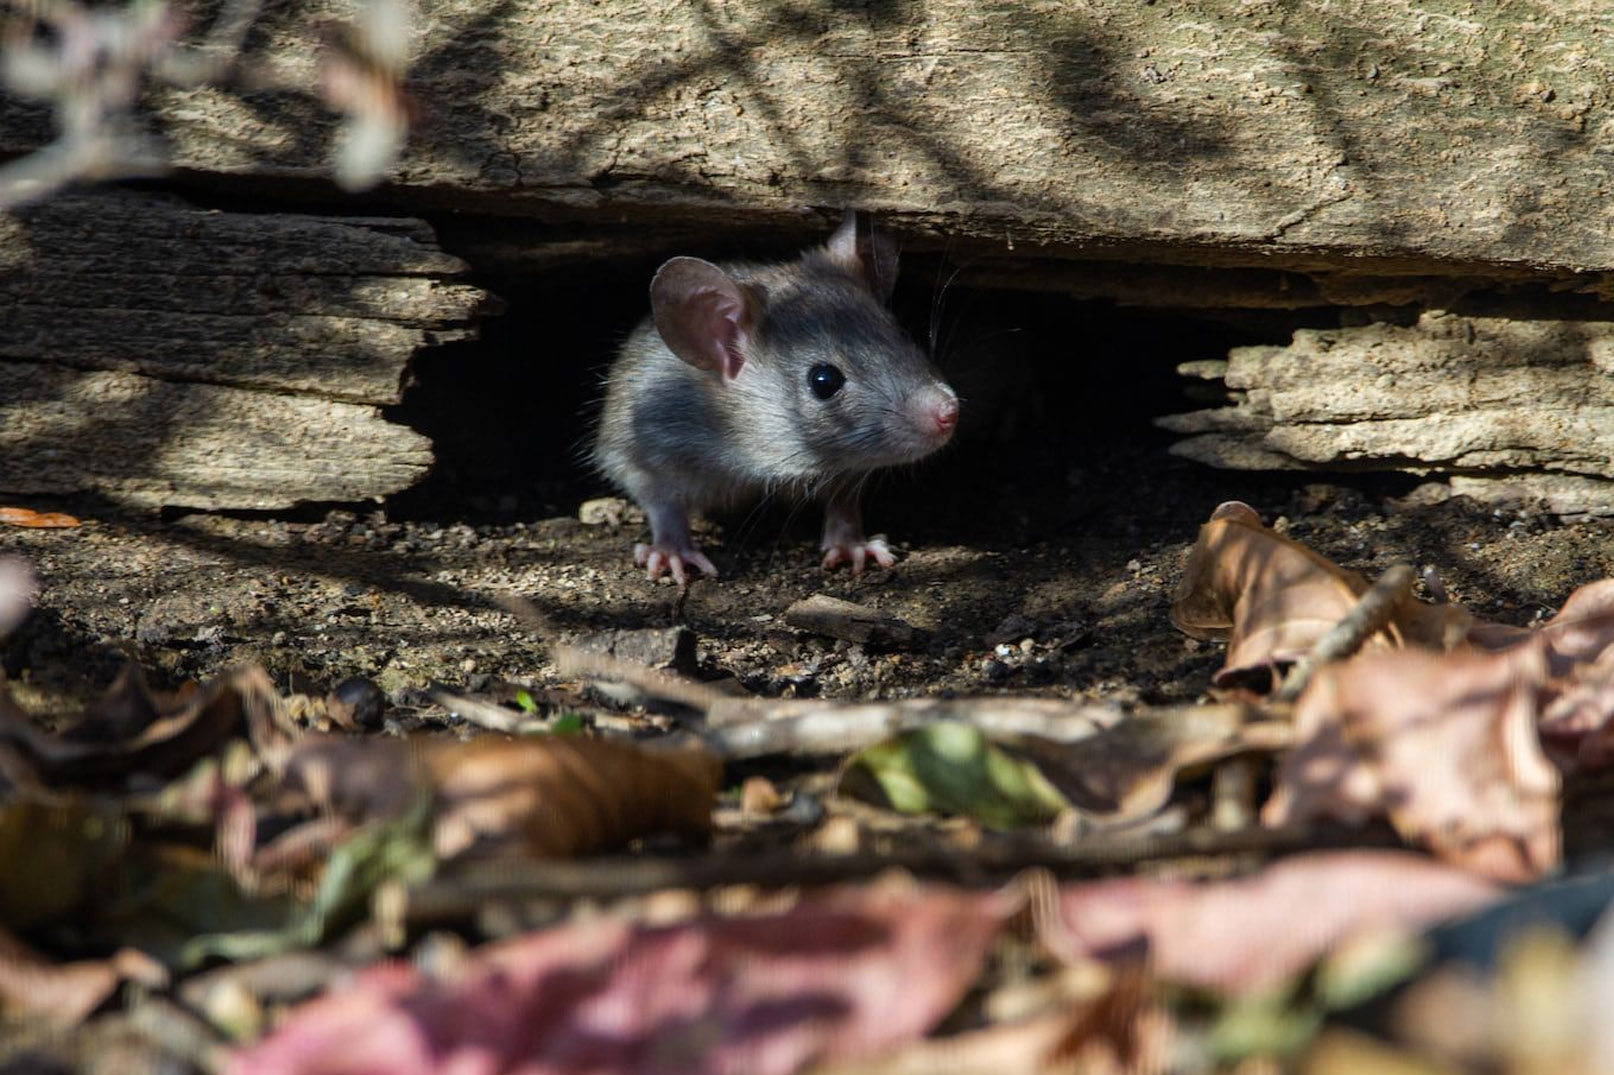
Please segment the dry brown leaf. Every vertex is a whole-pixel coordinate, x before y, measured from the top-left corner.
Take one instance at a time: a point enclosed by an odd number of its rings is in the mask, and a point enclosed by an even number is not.
[[[1263,823],[1276,826],[1300,824],[1318,816],[1353,822],[1386,815],[1404,838],[1429,848],[1448,861],[1499,880],[1525,881],[1552,870],[1560,861],[1558,774],[1542,752],[1536,729],[1537,689],[1546,677],[1545,656],[1533,645],[1495,654],[1461,650],[1442,655],[1416,649],[1369,654],[1322,669],[1295,707],[1297,745],[1285,760],[1274,795],[1263,811]]]
[[[1041,922],[1043,941],[1056,956],[1069,961],[1098,958],[1112,963],[1146,959],[1155,975],[1174,983],[1235,994],[1263,993],[1283,987],[1330,949],[1362,935],[1385,930],[1412,931],[1485,905],[1500,894],[1492,885],[1462,872],[1403,851],[1314,852],[1283,860],[1256,874],[1235,880],[1203,884],[1139,877],[1062,885],[1059,891],[1059,915]]]
[[[893,1053],[884,1053],[852,1062],[813,1066],[807,1075],[985,1075],[1059,1073],[1067,1075],[1075,1069],[1069,1060],[1055,1055],[1059,1045],[1070,1033],[1074,1016],[1063,1012],[1007,1023],[998,1023],[962,1033],[913,1041]]]
[[[1603,658],[1614,643],[1614,579],[1604,579],[1578,587],[1553,618],[1535,631],[1546,647],[1550,672],[1555,676],[1565,676],[1579,666],[1594,664]]]
[[[1297,660],[1350,611],[1369,584],[1358,574],[1339,567],[1314,551],[1263,526],[1255,509],[1235,500],[1218,506],[1199,534],[1174,597],[1171,619],[1179,629],[1194,637],[1229,642],[1224,667],[1216,676],[1218,686],[1229,686],[1255,673]],[[1411,643],[1443,650],[1460,640],[1468,625],[1467,614],[1455,606],[1428,606],[1409,598],[1401,602],[1389,626],[1369,641],[1369,648]]]
[[[27,716],[0,697],[0,744],[8,744],[45,783],[54,785],[116,787],[129,784],[162,784],[182,774],[200,759],[219,754],[231,740],[249,739],[260,758],[275,766],[298,732],[283,716],[277,692],[262,668],[240,667],[171,703],[163,703],[149,692],[137,669],[128,666],[102,700],[88,709],[78,723],[62,735],[51,735],[38,728]]]
[[[1255,721],[1252,708],[1233,704],[1186,707],[1136,713],[1087,738],[1074,743],[1055,743],[1038,739],[1022,739],[1017,744],[1019,751],[1035,762],[1044,776],[1079,810],[1111,822],[1133,821],[1158,812],[1170,798],[1179,772],[1242,753],[1283,749],[1292,739],[1287,723]]]
[[[1072,1013],[1070,1027],[1050,1058],[1066,1062],[1069,1070],[1091,1075],[1151,1075],[1169,1070],[1172,1050],[1178,1035],[1175,1019],[1155,994],[1153,978],[1142,966],[1129,965],[1114,971],[1108,990]]]
[[[720,771],[717,760],[702,749],[652,751],[626,743],[582,738],[508,740],[488,736],[468,742],[312,739],[295,752],[288,775],[318,802],[353,818],[400,815],[425,793],[434,803],[434,842],[438,855],[448,858],[475,848],[478,853],[496,853],[512,849],[540,857],[568,857],[620,846],[637,837],[662,831],[697,836],[708,832]]]
[[[89,960],[60,964],[40,956],[8,933],[0,929],[0,1011],[13,1018],[20,1016],[43,1021],[59,1029],[78,1025],[109,998],[123,981],[133,979],[157,989],[167,985],[167,974],[160,964],[134,949],[123,949],[102,960]]]
[[[1521,668],[1531,668],[1536,676],[1540,734],[1556,760],[1564,768],[1602,766],[1614,759],[1614,646],[1614,579],[1605,579],[1578,587],[1552,619],[1534,630],[1479,623],[1471,633],[1477,645],[1513,653]],[[1542,654],[1543,664],[1532,664],[1526,654],[1533,649]]]
[[[28,528],[73,528],[82,525],[79,519],[70,515],[59,513],[41,513],[31,509],[15,507],[0,507],[0,524]]]

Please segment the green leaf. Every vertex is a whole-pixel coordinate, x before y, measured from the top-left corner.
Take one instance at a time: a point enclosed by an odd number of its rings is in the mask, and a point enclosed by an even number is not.
[[[1045,823],[1070,805],[1034,764],[1014,757],[991,743],[979,729],[967,723],[944,721],[867,748],[854,757],[849,770],[872,780],[891,807],[903,813],[937,812],[967,815],[992,828],[1010,828]],[[858,779],[843,782],[842,791],[854,793]]]
[[[316,945],[366,912],[370,897],[383,882],[395,878],[411,884],[430,878],[436,866],[431,844],[429,800],[424,795],[409,814],[397,820],[373,823],[356,830],[329,858],[312,903],[296,909],[282,929],[206,934],[194,938],[181,952],[181,963],[192,967],[212,955],[238,961],[261,958],[284,951]]]
[[[567,736],[580,734],[584,727],[582,715],[576,713],[564,713],[557,716],[548,726],[549,731],[552,735],[561,736]]]
[[[1211,1028],[1206,1043],[1206,1051],[1212,1057],[1225,1063],[1253,1056],[1281,1056],[1294,1052],[1312,1039],[1321,1025],[1322,1015],[1316,1007],[1307,1003],[1293,1003],[1285,991],[1279,994],[1245,998],[1230,1002],[1221,1012]]]
[[[1416,973],[1430,959],[1431,947],[1426,939],[1394,931],[1372,932],[1337,947],[1322,959],[1316,970],[1314,986],[1317,996],[1328,1009],[1342,1009],[1362,1004]]]
[[[514,700],[518,706],[525,712],[529,714],[536,714],[538,711],[538,705],[529,692],[525,690],[518,690],[515,695]]]

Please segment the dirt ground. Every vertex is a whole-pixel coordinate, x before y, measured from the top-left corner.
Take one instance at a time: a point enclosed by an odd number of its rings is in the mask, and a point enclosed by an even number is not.
[[[649,584],[631,564],[630,549],[645,529],[631,505],[603,513],[619,522],[582,522],[579,507],[611,493],[580,460],[597,369],[641,312],[649,264],[501,286],[510,313],[484,323],[481,341],[424,352],[400,419],[425,431],[439,447],[434,479],[382,505],[252,516],[178,515],[162,520],[124,516],[90,503],[27,504],[76,512],[86,524],[71,530],[0,529],[0,551],[31,560],[44,584],[36,615],[0,646],[0,666],[20,701],[39,715],[68,716],[133,660],[159,689],[210,676],[233,663],[260,662],[286,691],[317,692],[356,675],[377,682],[393,705],[388,718],[404,730],[443,718],[424,692],[434,682],[468,693],[560,684],[547,642],[496,604],[503,594],[529,599],[560,635],[685,624],[697,636],[697,675],[735,681],[757,695],[861,699],[1013,692],[1160,704],[1200,698],[1220,661],[1219,647],[1188,640],[1169,623],[1170,596],[1198,527],[1222,500],[1246,500],[1268,521],[1345,567],[1373,576],[1399,560],[1436,570],[1452,597],[1478,616],[1522,625],[1547,617],[1576,586],[1614,573],[1614,520],[1573,522],[1456,499],[1417,507],[1402,502],[1419,482],[1410,476],[1222,473],[1172,456],[1152,417],[1205,404],[1185,398],[1178,362],[1224,356],[1232,345],[1286,340],[1296,325],[1339,315],[1324,310],[1235,324],[1042,296],[942,290],[940,268],[917,264],[896,304],[918,338],[938,338],[943,371],[962,387],[980,340],[997,379],[965,391],[965,428],[937,460],[877,479],[864,507],[870,531],[887,533],[901,556],[896,568],[855,577],[818,568],[816,507],[777,503],[708,524],[698,535],[724,576],[696,582],[681,601],[676,586]],[[819,591],[893,613],[926,632],[916,645],[884,650],[813,636],[783,624],[790,603]]]
[[[314,520],[189,515],[164,522],[85,514],[81,529],[0,529],[0,551],[29,559],[43,581],[37,613],[3,648],[5,674],[20,702],[42,716],[64,717],[107,685],[125,660],[140,665],[156,687],[174,687],[244,661],[263,664],[284,690],[320,691],[352,676],[369,677],[387,693],[392,727],[436,726],[445,716],[424,694],[433,682],[471,693],[562,685],[543,640],[494,602],[502,594],[530,599],[561,635],[684,624],[697,635],[698,676],[731,679],[758,695],[885,698],[1007,692],[1160,704],[1200,698],[1220,661],[1219,647],[1188,640],[1169,623],[1169,599],[1197,527],[1222,499],[1244,499],[1275,525],[1343,565],[1373,576],[1400,559],[1437,569],[1452,597],[1482,617],[1524,625],[1548,616],[1576,585],[1614,573],[1614,527],[1607,521],[1568,522],[1527,512],[1489,510],[1462,499],[1416,508],[1395,506],[1408,481],[1321,481],[1306,475],[1259,476],[1217,473],[1168,456],[1158,442],[1054,459],[1029,449],[966,450],[914,475],[895,476],[870,500],[870,527],[890,534],[901,556],[896,568],[856,577],[818,567],[815,510],[767,509],[707,526],[702,537],[724,577],[696,582],[681,602],[676,586],[647,583],[628,555],[642,528],[628,505],[614,504],[624,521],[584,523],[576,513],[502,523],[389,518],[386,511],[336,510]],[[885,650],[810,635],[782,622],[792,601],[821,592],[896,614],[925,632],[913,646]]]

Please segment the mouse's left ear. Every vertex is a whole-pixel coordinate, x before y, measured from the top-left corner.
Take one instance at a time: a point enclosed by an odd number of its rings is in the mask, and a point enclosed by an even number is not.
[[[662,265],[651,283],[652,320],[660,336],[674,354],[695,368],[717,371],[726,380],[733,380],[744,365],[755,315],[753,294],[714,264],[692,257],[675,257]]]
[[[897,273],[898,257],[896,246],[888,236],[876,235],[866,220],[861,225],[855,211],[848,210],[836,231],[827,242],[825,248],[830,260],[861,278],[882,304],[888,301],[894,288]]]

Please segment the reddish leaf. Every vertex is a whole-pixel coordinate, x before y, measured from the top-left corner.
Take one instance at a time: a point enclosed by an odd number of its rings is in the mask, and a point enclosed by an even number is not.
[[[1285,760],[1275,793],[1262,812],[1265,824],[1300,824],[1316,816],[1352,821],[1386,815],[1404,838],[1427,846],[1445,859],[1497,879],[1519,881],[1541,876],[1559,863],[1558,774],[1543,754],[1536,731],[1538,685],[1546,680],[1545,659],[1539,646],[1531,645],[1496,654],[1459,651],[1443,655],[1410,650],[1365,655],[1321,670],[1297,703],[1295,713],[1297,745]]]
[[[414,968],[391,964],[365,972],[350,984],[296,1011],[274,1035],[232,1059],[231,1075],[537,1075],[549,1072],[787,1075],[814,1061],[853,1060],[913,1039],[935,1026],[973,981],[1009,907],[1002,898],[933,888],[909,892],[844,889],[779,914],[749,918],[708,918],[680,926],[647,928],[608,918],[578,923],[484,948],[453,981],[430,980]]]
[[[1043,935],[1050,948],[1063,959],[1096,958],[1111,961],[1147,958],[1157,976],[1175,983],[1236,994],[1260,993],[1284,986],[1333,947],[1367,932],[1389,929],[1413,931],[1482,906],[1499,895],[1492,885],[1410,853],[1370,851],[1313,853],[1284,860],[1255,875],[1231,881],[1205,884],[1143,878],[1129,878],[1061,886],[1059,917]]]

